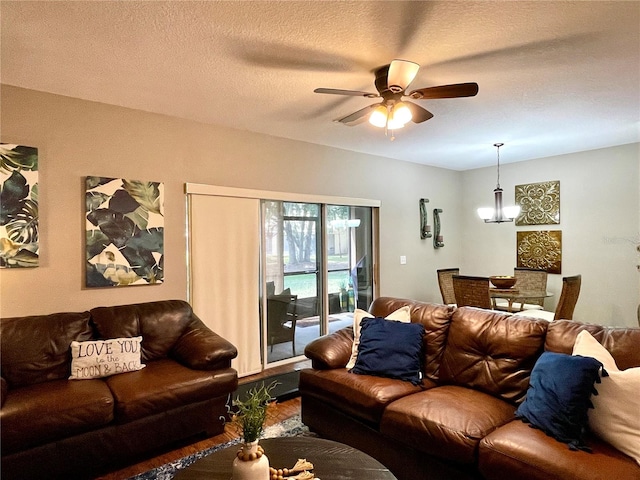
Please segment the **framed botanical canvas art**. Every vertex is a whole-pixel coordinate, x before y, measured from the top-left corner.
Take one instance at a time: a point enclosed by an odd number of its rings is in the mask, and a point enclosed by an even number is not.
[[[91,176],[86,178],[85,206],[86,210],[86,287],[97,287],[159,284],[164,281],[163,256],[164,227],[163,206],[164,188],[163,183]]]
[[[40,248],[39,243],[38,175],[38,149],[33,147],[11,144],[0,144],[0,267],[4,268],[37,267],[39,263]]]
[[[515,186],[515,203],[520,206],[520,213],[516,219],[516,226],[533,225],[560,224],[560,181],[549,181],[547,182],[534,183]]]
[[[554,231],[521,231],[517,232],[517,266],[522,267],[546,270],[548,273],[557,274],[561,274],[562,254],[562,233],[559,229]]]

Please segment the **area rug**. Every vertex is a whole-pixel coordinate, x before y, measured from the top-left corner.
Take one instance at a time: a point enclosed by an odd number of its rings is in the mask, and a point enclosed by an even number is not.
[[[229,442],[211,447],[207,449],[166,464],[148,471],[129,478],[128,480],[171,480],[177,471],[186,467],[197,460],[222,449],[240,443],[240,439],[236,439]],[[298,436],[315,436],[302,422],[299,415],[297,415],[264,429],[263,438],[289,437]]]

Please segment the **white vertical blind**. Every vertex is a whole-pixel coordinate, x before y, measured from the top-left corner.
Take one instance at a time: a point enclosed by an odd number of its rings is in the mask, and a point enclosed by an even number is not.
[[[190,301],[195,312],[208,327],[235,345],[238,350],[238,357],[231,363],[241,377],[261,371],[259,301],[260,203],[258,199],[190,194],[189,226]]]

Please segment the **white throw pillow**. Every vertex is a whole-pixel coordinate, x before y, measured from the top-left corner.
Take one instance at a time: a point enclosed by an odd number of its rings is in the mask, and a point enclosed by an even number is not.
[[[617,449],[633,458],[640,466],[640,366],[620,371],[610,353],[587,331],[581,331],[576,338],[573,350],[573,355],[587,356],[594,358],[602,363],[609,376],[601,378],[601,384],[594,385],[599,394],[591,397],[594,408],[588,410],[589,426],[594,433]]]
[[[357,359],[359,342],[360,342],[360,329],[361,331],[360,323],[365,318],[375,318],[371,314],[366,311],[357,308],[354,313],[353,322],[354,339],[351,357],[346,366],[347,369],[352,369],[355,365]],[[410,323],[410,306],[405,306],[396,310],[384,318],[390,320],[399,321],[405,323]]]
[[[71,346],[72,362],[70,379],[91,379],[105,377],[117,374],[140,370],[147,365],[141,364],[141,346],[142,336],[123,338],[82,342],[72,341]]]

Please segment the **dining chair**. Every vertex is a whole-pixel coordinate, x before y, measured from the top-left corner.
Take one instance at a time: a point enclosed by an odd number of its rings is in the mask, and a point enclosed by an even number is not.
[[[543,310],[526,310],[513,314],[516,315],[532,317],[550,321],[562,319],[572,320],[575,307],[579,296],[581,285],[581,275],[577,275],[563,278],[563,284],[560,297],[558,303],[554,312]]]
[[[458,307],[467,306],[472,306],[487,309],[492,309],[492,304],[489,292],[489,277],[480,277],[455,275],[452,277],[456,303]]]
[[[267,300],[267,330],[268,344],[273,352],[273,345],[291,341],[293,353],[295,357],[295,334],[297,318],[297,295],[280,294],[271,296]]]
[[[437,276],[440,290],[444,304],[456,306],[456,301],[452,277],[455,275],[459,275],[459,268],[450,268],[446,269],[437,269]]]
[[[524,291],[546,291],[547,285],[547,272],[543,270],[521,267],[514,267],[514,276],[516,280],[515,288]],[[520,302],[516,300],[512,303],[512,310],[544,310],[544,296],[537,298],[528,298],[526,303]],[[507,300],[503,299],[496,299],[494,308],[498,310],[509,311],[509,304]]]

